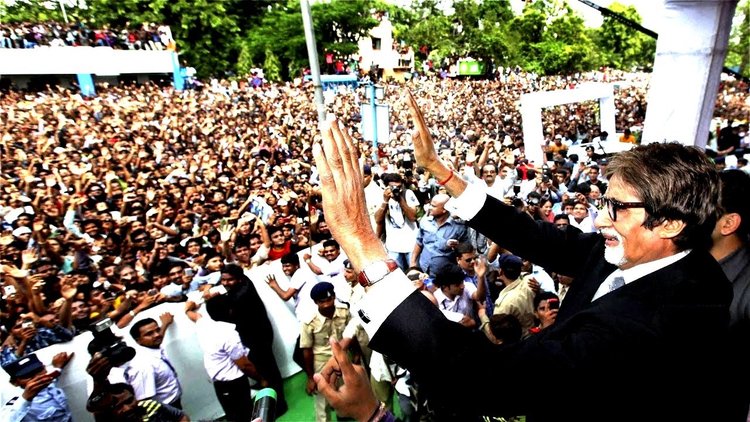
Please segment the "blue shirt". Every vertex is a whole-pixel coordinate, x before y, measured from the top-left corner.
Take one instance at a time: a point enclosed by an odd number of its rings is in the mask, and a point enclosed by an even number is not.
[[[487,285],[485,285],[485,308],[488,315],[493,315],[494,307],[494,303],[491,296],[490,291]],[[476,274],[470,275],[464,271],[464,283],[471,283],[478,287],[478,277]]]
[[[449,218],[442,225],[438,226],[433,216],[425,216],[420,221],[420,227],[417,239],[417,244],[421,246],[422,250],[419,257],[419,265],[423,271],[434,277],[434,271],[441,266],[441,262],[448,261],[452,261],[453,249],[447,246],[448,240],[453,239],[458,240],[459,243],[468,241],[468,229],[462,221],[453,218]]]
[[[21,395],[20,389],[19,395],[4,403],[0,414],[4,422],[33,422],[44,421],[67,422],[72,421],[72,414],[68,405],[67,399],[63,391],[55,386],[54,382],[41,391],[30,401],[26,401]]]
[[[4,366],[23,357],[36,351],[58,343],[67,342],[73,339],[73,332],[59,325],[50,328],[44,327],[39,327],[36,334],[27,344],[24,350],[24,356],[16,356],[16,346],[6,345],[0,351],[0,366]]]

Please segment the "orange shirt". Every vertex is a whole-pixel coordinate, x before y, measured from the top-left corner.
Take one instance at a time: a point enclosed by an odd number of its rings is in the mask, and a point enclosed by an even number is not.
[[[627,138],[624,134],[620,136],[619,139],[620,142],[636,144],[636,139],[634,135],[630,134]]]

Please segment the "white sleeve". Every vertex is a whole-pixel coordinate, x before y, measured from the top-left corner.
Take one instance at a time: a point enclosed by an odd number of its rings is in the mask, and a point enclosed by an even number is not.
[[[451,199],[446,203],[445,207],[451,214],[456,215],[465,221],[471,220],[481,209],[483,207],[487,197],[487,194],[484,188],[474,184],[468,184],[463,193],[457,197]]]
[[[421,204],[420,203],[413,191],[407,189],[405,193],[405,199],[407,204],[411,207],[417,207]]]
[[[376,332],[393,310],[401,304],[416,288],[401,269],[396,269],[380,281],[367,289],[367,293],[361,302],[361,310],[358,312],[364,324],[365,329],[370,338],[373,338]]]
[[[156,390],[154,372],[151,368],[146,368],[142,363],[136,367],[132,365],[127,372],[128,374],[127,379],[129,384],[133,387],[135,394],[137,400],[152,398],[156,395]]]
[[[356,337],[357,331],[362,327],[362,322],[358,315],[352,315],[352,317],[346,326],[342,334],[342,337],[345,338],[355,339],[356,342]]]
[[[8,402],[4,403],[0,409],[0,420],[10,422],[20,422],[27,414],[29,410],[31,402],[27,401],[21,396],[16,396],[9,400]]]
[[[231,332],[227,331],[227,336],[225,340],[225,350],[232,361],[236,361],[241,358],[247,356],[249,349],[244,346],[241,341],[239,335],[235,330],[231,330]]]

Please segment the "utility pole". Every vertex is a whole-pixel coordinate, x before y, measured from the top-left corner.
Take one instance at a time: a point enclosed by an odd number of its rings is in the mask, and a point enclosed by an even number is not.
[[[302,15],[311,75],[314,87],[314,95],[318,116],[318,122],[320,126],[326,119],[326,113],[320,74],[318,56],[314,34],[314,31],[309,0],[301,0],[301,13]]]

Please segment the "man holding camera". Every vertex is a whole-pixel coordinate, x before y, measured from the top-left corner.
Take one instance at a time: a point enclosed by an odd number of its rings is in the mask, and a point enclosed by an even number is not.
[[[396,173],[387,173],[382,176],[383,183],[386,185],[383,194],[383,202],[375,213],[375,220],[378,225],[384,228],[385,236],[385,245],[390,257],[398,263],[399,267],[405,270],[409,267],[412,252],[416,243],[418,231],[416,220],[417,209],[419,202],[415,194],[409,189],[404,187],[403,177]]]

